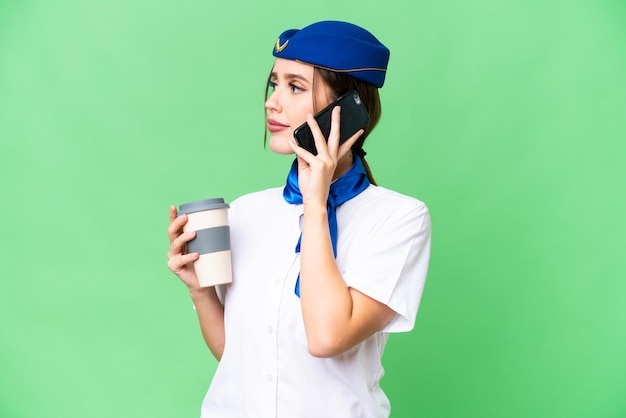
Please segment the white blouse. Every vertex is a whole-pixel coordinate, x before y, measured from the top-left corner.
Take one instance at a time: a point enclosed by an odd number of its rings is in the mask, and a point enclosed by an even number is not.
[[[256,418],[389,417],[391,404],[378,384],[384,372],[381,360],[388,333],[408,331],[413,328],[426,277],[430,253],[431,226],[427,206],[415,199],[371,184],[366,190],[337,209],[337,263],[347,285],[387,305],[397,313],[394,319],[381,331],[344,353],[332,358],[315,358],[308,353],[300,302],[294,291],[299,269],[299,254],[294,252],[300,233],[303,205],[291,205],[284,201],[281,187],[245,195],[233,202],[229,211],[233,265],[233,283],[218,289],[225,306],[225,349],[202,406],[202,418]]]

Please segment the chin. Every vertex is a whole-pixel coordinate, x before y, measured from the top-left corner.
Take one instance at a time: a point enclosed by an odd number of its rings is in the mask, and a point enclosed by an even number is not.
[[[270,148],[274,153],[281,154],[285,155],[294,154],[294,153],[291,147],[288,143],[286,138],[280,138],[275,135],[271,135],[269,143]]]

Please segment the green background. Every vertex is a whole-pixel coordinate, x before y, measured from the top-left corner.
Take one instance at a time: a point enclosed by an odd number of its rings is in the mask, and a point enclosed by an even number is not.
[[[414,332],[391,336],[384,359],[387,373],[382,383],[392,402],[392,417],[626,417],[626,127],[626,3],[621,0],[540,1],[450,0],[271,2],[263,0],[153,2],[145,0],[0,0],[0,272],[0,417],[196,417],[216,364],[203,344],[185,287],[166,268],[168,205],[221,195],[229,201],[244,193],[283,184],[291,159],[263,149],[263,94],[274,41],[281,31],[324,19],[348,20],[367,27],[393,51],[387,81],[382,91],[383,120],[366,145],[370,164],[380,185],[420,198],[428,204],[433,218],[433,251],[431,269]]]

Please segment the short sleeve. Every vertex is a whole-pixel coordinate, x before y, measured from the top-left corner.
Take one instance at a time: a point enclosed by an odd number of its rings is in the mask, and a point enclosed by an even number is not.
[[[397,205],[388,205],[385,211],[375,214],[373,219],[363,226],[353,253],[346,261],[343,276],[347,285],[388,306],[396,312],[396,316],[384,327],[383,332],[405,332],[413,329],[425,283],[430,256],[431,224],[429,213],[425,203],[407,197]]]

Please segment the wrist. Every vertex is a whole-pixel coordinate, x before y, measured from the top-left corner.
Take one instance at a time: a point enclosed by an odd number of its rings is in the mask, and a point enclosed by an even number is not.
[[[327,205],[326,201],[317,201],[315,202],[304,202],[303,209],[305,214],[316,215],[327,215]]]
[[[195,287],[193,288],[189,288],[189,294],[191,298],[194,303],[200,302],[204,300],[210,299],[217,296],[216,292],[214,287]]]
[[[302,226],[303,230],[310,231],[318,229],[328,232],[328,215],[326,207],[321,205],[312,205],[304,208],[303,224]],[[308,231],[307,235],[311,233]]]

